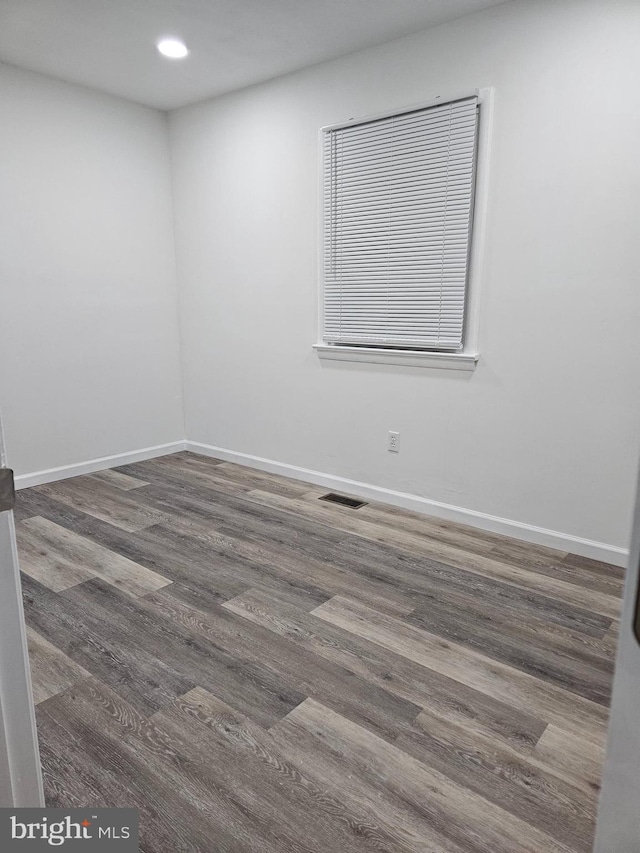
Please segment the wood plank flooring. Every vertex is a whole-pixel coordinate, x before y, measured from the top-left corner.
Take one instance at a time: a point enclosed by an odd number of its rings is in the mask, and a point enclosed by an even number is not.
[[[51,806],[131,806],[139,808],[143,853],[518,853],[587,853],[592,847],[624,573],[616,567],[381,505],[353,509],[317,501],[324,489],[186,452],[19,492],[16,516],[32,673],[47,802]]]

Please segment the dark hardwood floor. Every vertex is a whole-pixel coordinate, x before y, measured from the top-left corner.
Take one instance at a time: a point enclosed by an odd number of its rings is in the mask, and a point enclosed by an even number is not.
[[[380,505],[352,509],[317,501],[326,490],[216,460],[183,453],[19,492],[16,515],[38,726],[48,805],[134,806],[140,809],[141,849],[147,853],[366,853],[583,853],[592,847],[623,574],[615,567]]]

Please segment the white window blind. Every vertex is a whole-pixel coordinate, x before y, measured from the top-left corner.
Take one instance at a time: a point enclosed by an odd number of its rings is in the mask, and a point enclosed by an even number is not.
[[[324,131],[324,341],[336,344],[456,350],[462,349],[474,188],[478,116],[477,98],[473,97],[367,122]]]

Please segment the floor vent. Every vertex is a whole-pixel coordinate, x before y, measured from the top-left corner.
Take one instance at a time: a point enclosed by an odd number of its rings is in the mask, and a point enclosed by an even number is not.
[[[325,501],[356,509],[366,505],[366,502],[357,500],[346,496],[334,493],[329,493],[320,497],[319,500]]]

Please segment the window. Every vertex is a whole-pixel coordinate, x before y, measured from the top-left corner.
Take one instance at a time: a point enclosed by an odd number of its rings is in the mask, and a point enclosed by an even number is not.
[[[468,307],[468,286],[478,139],[478,97],[473,96],[397,114],[323,130],[323,338],[325,352],[360,349],[385,351],[458,354],[463,351]]]

